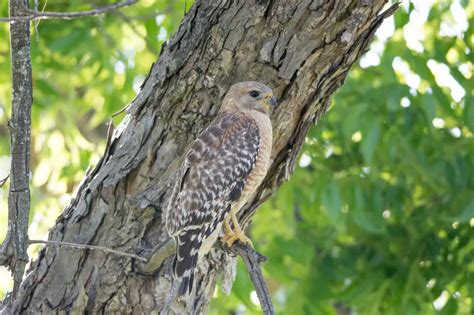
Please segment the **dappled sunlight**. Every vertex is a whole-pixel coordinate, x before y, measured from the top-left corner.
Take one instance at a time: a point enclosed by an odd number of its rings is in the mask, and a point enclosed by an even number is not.
[[[455,102],[460,102],[465,95],[465,91],[459,83],[454,79],[450,73],[449,67],[445,64],[439,63],[432,59],[430,59],[427,63],[428,68],[431,70],[439,87],[446,87],[450,89],[450,94]]]
[[[411,89],[416,90],[420,87],[421,80],[420,76],[410,69],[410,67],[408,63],[397,56],[393,60],[392,66],[399,78],[401,83],[404,83],[410,87]]]

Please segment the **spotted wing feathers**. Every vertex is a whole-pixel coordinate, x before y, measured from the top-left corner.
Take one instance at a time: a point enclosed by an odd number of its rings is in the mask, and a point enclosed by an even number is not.
[[[194,271],[202,244],[208,238],[220,227],[230,208],[230,204],[239,199],[247,177],[255,163],[259,152],[260,138],[258,127],[254,121],[242,114],[234,113],[218,118],[199,136],[188,153],[182,166],[180,176],[174,187],[167,213],[166,223],[169,234],[175,238],[177,247],[174,267],[175,279],[182,280],[178,295],[190,294],[193,285]]]

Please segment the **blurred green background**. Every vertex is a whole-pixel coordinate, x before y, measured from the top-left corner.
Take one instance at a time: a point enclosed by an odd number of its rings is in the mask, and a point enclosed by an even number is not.
[[[383,24],[368,52],[352,70],[344,85],[333,99],[331,110],[309,133],[295,173],[257,213],[250,234],[258,250],[271,258],[264,268],[277,312],[285,314],[474,314],[474,80],[473,75],[474,1],[402,1],[402,8]],[[32,28],[32,56],[34,87],[32,146],[31,214],[30,239],[44,239],[62,208],[67,204],[88,166],[96,163],[105,146],[106,124],[110,116],[132,100],[151,65],[157,58],[161,45],[177,28],[191,1],[161,1],[144,0],[117,13],[71,21],[37,21]],[[9,137],[6,123],[10,114],[11,94],[8,24],[0,22],[0,180],[9,173]],[[260,314],[257,298],[244,268],[241,264],[231,295],[227,297],[217,290],[211,306],[211,314]],[[51,11],[77,11],[114,2],[100,1],[50,1],[39,1],[39,7]],[[4,238],[7,225],[8,183],[0,189],[0,242]],[[11,286],[10,274],[0,266],[0,300]],[[8,16],[8,1],[0,0],[0,16]],[[35,255],[39,248],[31,246],[30,254]]]

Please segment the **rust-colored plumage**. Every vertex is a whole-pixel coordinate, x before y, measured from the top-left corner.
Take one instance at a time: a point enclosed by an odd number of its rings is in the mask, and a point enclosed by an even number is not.
[[[166,225],[169,233],[174,239],[177,247],[174,264],[174,273],[175,281],[179,281],[178,295],[190,294],[193,286],[195,269],[199,258],[206,254],[213,245],[224,225],[225,236],[224,240],[230,247],[235,240],[249,241],[241,231],[235,216],[260,184],[266,174],[269,165],[272,142],[272,131],[269,116],[270,105],[276,105],[270,88],[260,82],[241,82],[232,86],[227,93],[217,117],[195,141],[186,155],[172,193],[166,215]],[[233,231],[230,227],[231,220],[233,225]]]

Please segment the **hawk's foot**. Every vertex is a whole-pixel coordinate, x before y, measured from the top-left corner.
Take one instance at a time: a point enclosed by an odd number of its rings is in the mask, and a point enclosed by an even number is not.
[[[241,242],[250,245],[253,249],[253,244],[251,240],[243,233],[235,217],[232,220],[234,224],[235,231],[231,228],[228,222],[228,220],[224,220],[224,230],[225,234],[222,239],[223,244],[225,244],[229,247],[231,247],[235,241],[239,240]]]
[[[228,246],[229,247],[230,247],[238,240],[243,243],[250,245],[253,249],[253,244],[251,240],[243,233],[240,231],[238,232],[234,232],[231,234],[227,234],[222,238],[222,242]]]

